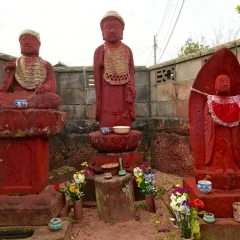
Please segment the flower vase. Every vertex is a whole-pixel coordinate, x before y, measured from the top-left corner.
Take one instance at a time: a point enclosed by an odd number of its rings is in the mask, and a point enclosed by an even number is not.
[[[156,212],[155,201],[155,195],[153,194],[149,194],[151,195],[145,195],[145,200],[147,212],[154,213]]]
[[[194,237],[189,238],[185,238],[181,237],[182,240],[194,240]]]
[[[79,220],[81,220],[83,217],[83,210],[82,203],[82,199],[74,201],[73,202],[74,218],[74,219]]]

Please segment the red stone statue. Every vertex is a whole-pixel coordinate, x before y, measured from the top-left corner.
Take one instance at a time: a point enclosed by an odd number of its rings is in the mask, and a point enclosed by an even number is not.
[[[25,30],[21,33],[19,38],[22,56],[14,62],[9,62],[5,64],[3,85],[0,89],[0,197],[0,214],[2,217],[0,221],[0,226],[21,225],[43,225],[49,223],[50,219],[57,216],[65,205],[65,197],[54,190],[52,186],[48,186],[49,182],[49,137],[53,136],[61,132],[65,124],[67,113],[54,110],[60,105],[60,99],[56,92],[56,81],[53,68],[50,63],[39,57],[39,49],[41,43],[39,33],[32,30]],[[39,219],[34,222],[33,219]]]
[[[240,101],[240,96],[229,96],[230,86],[230,78],[226,75],[220,75],[216,78],[215,83],[216,95],[208,95],[208,101],[207,101],[204,113],[205,123],[205,127],[206,165],[209,169],[218,173],[233,173],[239,170],[238,166],[240,165],[239,140],[238,130],[239,126],[239,115],[240,111],[239,107]]]
[[[222,48],[212,55],[203,66],[199,72],[193,84],[189,100],[189,112],[190,134],[191,144],[194,156],[194,171],[196,180],[207,179],[212,182],[213,188],[224,189],[229,189],[240,188],[240,137],[239,115],[240,113],[240,67],[237,59],[233,53],[227,48]]]
[[[190,200],[199,199],[205,203],[204,211],[213,213],[216,218],[232,218],[233,214],[233,203],[240,199],[240,128],[239,124],[240,104],[240,67],[239,62],[235,55],[233,50],[223,47],[215,52],[212,56],[207,59],[198,73],[192,87],[189,100],[189,115],[190,137],[192,149],[194,156],[194,172],[195,178],[187,177],[183,179],[183,186],[192,188],[190,195]],[[208,180],[212,182],[212,188],[211,192],[207,194],[200,192],[197,186],[198,180]]]
[[[134,66],[133,55],[131,49],[121,41],[123,38],[123,32],[125,25],[123,18],[116,11],[108,11],[103,17],[100,22],[104,43],[95,50],[94,57],[94,77],[96,96],[96,120],[99,121],[99,127],[102,128],[106,127],[110,129],[109,134],[105,135],[100,131],[93,132],[89,134],[89,139],[92,147],[99,151],[95,154],[90,162],[90,167],[96,172],[101,172],[101,168],[100,166],[106,163],[118,162],[118,158],[123,158],[123,167],[128,171],[132,171],[134,167],[142,164],[143,160],[141,154],[135,150],[141,142],[142,138],[142,133],[136,130],[131,130],[132,123],[135,119],[134,100],[136,93],[134,82]],[[127,134],[123,135],[113,133],[112,128],[114,126],[129,126],[130,130]]]
[[[126,126],[130,126],[135,119],[134,102],[135,95],[136,93],[134,85],[134,74],[135,72],[132,52],[130,48],[121,41],[123,37],[123,32],[125,24],[121,16],[116,11],[110,11],[105,14],[100,22],[104,43],[95,50],[94,57],[94,76],[96,95],[96,120],[99,121],[99,127]]]
[[[20,34],[19,39],[22,56],[15,61],[17,62],[7,62],[4,68],[4,79],[2,87],[0,89],[0,109],[16,108],[13,102],[17,99],[22,99],[27,100],[27,108],[54,109],[58,107],[60,103],[60,99],[58,95],[56,95],[56,81],[54,71],[52,65],[48,62],[39,57],[39,49],[41,44],[40,37],[39,33],[32,30],[27,29]]]

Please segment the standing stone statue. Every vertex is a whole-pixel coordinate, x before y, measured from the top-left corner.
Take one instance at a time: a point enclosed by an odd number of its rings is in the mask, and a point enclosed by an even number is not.
[[[204,64],[198,73],[196,78],[193,84],[189,99],[189,113],[190,135],[191,145],[194,156],[194,173],[196,181],[204,179],[212,181],[212,188],[228,190],[240,188],[240,150],[239,146],[240,140],[240,115],[240,66],[238,60],[234,54],[230,49],[223,47],[215,52]]]
[[[126,126],[131,126],[133,121],[135,120],[134,101],[136,93],[134,85],[134,74],[135,72],[132,52],[130,48],[121,41],[123,38],[123,32],[125,25],[124,21],[117,11],[108,11],[101,20],[100,25],[102,32],[104,43],[95,50],[94,57],[94,76],[96,95],[96,120],[99,121],[99,127]]]

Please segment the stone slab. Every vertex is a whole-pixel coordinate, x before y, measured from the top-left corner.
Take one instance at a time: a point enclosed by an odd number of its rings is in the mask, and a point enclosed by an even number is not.
[[[66,219],[62,219],[62,229],[61,229],[57,231],[52,231],[49,229],[47,225],[41,226],[34,226],[36,227],[31,226],[27,226],[23,227],[24,226],[4,227],[0,227],[0,239],[9,239],[9,237],[4,238],[4,237],[9,235],[9,233],[14,233],[16,234],[18,232],[22,233],[27,232],[33,232],[33,235],[30,236],[25,239],[34,240],[43,240],[41,239],[48,240],[68,240],[72,237],[70,235],[71,225],[71,221],[70,221]],[[15,239],[20,239],[18,238],[12,238]]]
[[[206,223],[202,220],[200,225],[201,231],[201,240],[239,240],[240,238],[240,223],[235,221],[233,218],[216,218],[215,222],[213,223]]]
[[[235,202],[239,202],[240,200],[240,189],[226,190],[215,189],[213,188],[211,192],[206,194],[207,193],[203,193],[198,190],[197,185],[195,178],[191,177],[187,178],[183,178],[183,186],[192,188],[192,190],[190,193],[190,199],[193,199],[192,200],[197,198],[203,201],[205,205],[204,210],[208,212],[210,212],[214,214],[216,218],[233,218],[233,210],[232,203]]]
[[[61,193],[55,190],[53,186],[49,184],[42,192],[38,194],[33,194],[17,196],[17,195],[12,196],[8,195],[0,195],[0,226],[38,226],[43,225],[49,223],[50,219],[57,217],[66,204],[66,200],[65,196]]]

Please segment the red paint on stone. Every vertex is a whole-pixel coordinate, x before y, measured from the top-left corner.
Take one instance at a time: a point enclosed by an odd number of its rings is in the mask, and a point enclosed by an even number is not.
[[[205,211],[213,213],[216,218],[233,218],[233,212],[232,203],[235,202],[239,202],[240,200],[240,193],[239,189],[234,189],[226,191],[225,190],[217,189],[213,188],[211,192],[209,193],[203,193],[198,190],[196,180],[193,178],[184,178],[183,181],[183,186],[186,187],[192,188],[192,190],[190,193],[190,200],[193,200],[197,198],[203,201],[205,205],[204,209]]]
[[[0,111],[0,138],[8,138],[31,137],[50,137],[56,135],[61,132],[64,127],[67,116],[67,113],[58,111],[51,110],[29,109],[20,110],[12,109],[5,109]]]
[[[57,217],[60,212],[66,204],[66,200],[65,196],[61,193],[55,190],[53,186],[49,185],[38,194],[29,194],[20,196],[14,195],[16,196],[0,195],[0,226],[32,226],[47,225],[51,218]]]
[[[132,130],[128,133],[123,135],[111,133],[107,135],[103,134],[99,131],[90,133],[89,135],[89,139],[91,144],[93,148],[98,150],[100,152],[110,152],[114,153],[125,152],[129,152],[135,150],[140,144],[142,140],[142,133],[138,131],[134,130]]]
[[[194,172],[196,180],[207,179],[213,182],[213,188],[225,190],[238,189],[240,186],[240,150],[239,145],[240,133],[240,129],[239,125],[235,127],[222,127],[224,135],[217,135],[219,127],[219,125],[212,121],[212,124],[207,125],[209,112],[207,108],[207,95],[216,95],[222,97],[224,92],[224,95],[235,96],[240,94],[240,67],[237,57],[227,48],[222,48],[214,53],[204,64],[197,76],[193,84],[193,88],[199,92],[191,91],[189,101],[189,114],[190,136],[191,144],[194,156]],[[230,79],[230,91],[224,91],[220,93],[217,89],[216,79],[221,75],[227,75]],[[234,148],[234,152],[230,150]]]
[[[37,194],[43,190],[48,184],[49,156],[49,142],[48,138],[16,138],[12,139],[1,139],[0,144],[0,194]]]
[[[121,41],[123,38],[123,32],[125,24],[121,16],[116,11],[108,11],[103,17],[100,23],[103,39],[105,42],[96,49],[94,55],[94,77],[96,97],[96,120],[99,121],[99,128],[108,128],[112,130],[112,126],[129,126],[132,130],[132,123],[135,119],[134,101],[136,94],[134,79],[135,70],[134,67],[133,55],[131,49]],[[143,162],[142,157],[139,157],[140,153],[130,153],[138,147],[142,139],[142,133],[138,131],[130,130],[130,132],[124,135],[113,134],[112,131],[108,134],[104,135],[100,132],[94,132],[89,134],[89,140],[92,147],[96,149],[100,153],[105,153],[105,155],[96,154],[90,162],[92,168],[96,173],[101,173],[102,171],[100,166],[106,163],[113,162],[118,162],[118,158],[122,157],[127,164],[126,170],[131,171],[137,166]],[[131,158],[132,155],[137,156],[136,158]],[[128,154],[124,155],[125,151]]]
[[[142,156],[139,152],[135,151],[131,151],[133,152],[112,153],[104,154],[106,153],[98,153],[93,156],[90,162],[89,167],[95,171],[96,172],[102,173],[102,172],[101,168],[99,168],[101,165],[109,163],[118,163],[118,159],[121,158],[122,158],[123,166],[124,169],[129,172],[133,172],[133,168],[139,166],[143,164],[143,160]]]

